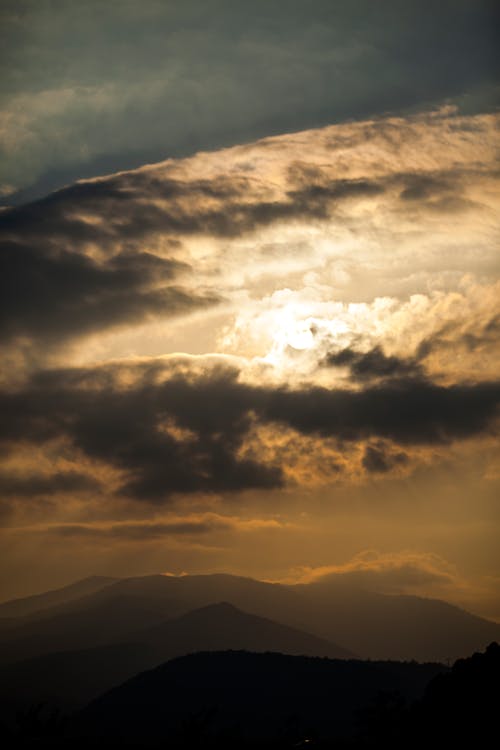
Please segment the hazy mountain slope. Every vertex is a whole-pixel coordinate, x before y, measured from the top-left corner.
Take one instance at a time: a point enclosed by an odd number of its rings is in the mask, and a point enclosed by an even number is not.
[[[284,730],[305,738],[315,732],[328,736],[352,732],[356,721],[356,711],[375,700],[380,691],[397,691],[410,700],[420,696],[429,680],[444,667],[437,665],[382,663],[335,660],[287,656],[279,654],[249,654],[242,651],[193,655],[174,660],[134,678],[91,703],[80,717],[85,731],[115,738],[167,738],[188,730],[195,716],[199,724],[206,717],[207,731],[215,733],[233,731],[240,737],[283,737]]]
[[[218,603],[193,611],[177,619],[162,624],[136,635],[137,639],[146,642],[157,649],[157,653],[165,658],[196,651],[222,650],[275,651],[290,654],[320,656],[335,658],[353,658],[354,654],[328,641],[268,619],[243,612],[228,603]]]
[[[140,629],[165,621],[175,607],[169,600],[136,596],[119,596],[107,601],[92,602],[90,606],[66,613],[59,614],[33,622],[23,622],[13,629],[3,633],[0,642],[0,662],[9,662],[58,651],[83,649],[101,645],[129,641],[131,634]]]
[[[273,616],[278,608],[287,615],[300,610],[303,601],[300,595],[288,587],[247,578],[223,574],[187,576],[178,577],[159,575],[155,575],[122,579],[101,590],[75,600],[57,605],[50,609],[50,616],[79,611],[92,607],[101,602],[124,597],[145,597],[151,600],[175,603],[176,610],[172,612],[173,616],[215,603],[223,601],[231,602],[236,607],[257,613],[262,616]]]
[[[33,656],[63,648],[78,649],[135,638],[135,632],[211,604],[225,601],[242,610],[306,632],[327,640],[364,658],[435,660],[454,660],[486,647],[491,641],[500,640],[500,626],[441,601],[410,596],[385,595],[326,581],[304,585],[288,586],[223,574],[215,575],[172,577],[160,575],[123,579],[85,596],[53,606],[29,617],[12,621],[10,627],[4,626],[0,641],[0,659],[4,660],[13,648],[17,658]]]
[[[196,610],[176,619],[136,633],[131,643],[116,644],[77,651],[63,651],[4,665],[0,673],[0,703],[8,710],[43,701],[66,709],[81,704],[139,672],[159,664],[170,658],[198,651],[220,650],[277,651],[284,653],[345,658],[352,655],[329,642],[271,621],[241,612],[229,604],[221,603]]]
[[[387,595],[323,583],[300,586],[300,590],[307,601],[306,612],[309,618],[305,625],[309,631],[338,642],[365,657],[391,659],[415,659],[423,661],[452,661],[486,647],[490,642],[500,639],[500,625],[476,616],[443,601],[404,595]]]
[[[0,618],[9,618],[26,616],[53,606],[74,600],[97,591],[119,580],[116,578],[101,576],[93,576],[78,581],[62,588],[52,590],[36,595],[10,600],[0,604]]]

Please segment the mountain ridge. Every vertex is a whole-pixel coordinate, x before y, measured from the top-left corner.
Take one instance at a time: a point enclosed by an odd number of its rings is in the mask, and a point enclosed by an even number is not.
[[[216,602],[225,601],[247,613],[272,620],[337,644],[343,648],[364,658],[382,658],[429,660],[453,660],[482,648],[492,641],[500,639],[500,625],[479,617],[442,600],[407,595],[383,594],[355,587],[349,588],[326,584],[319,587],[313,584],[286,585],[226,574],[172,577],[160,574],[120,579],[85,596],[61,602],[25,618],[5,623],[2,630],[3,650],[8,652],[13,640],[20,644],[20,636],[37,639],[42,632],[61,633],[63,638],[70,642],[69,622],[77,631],[81,620],[88,619],[87,638],[93,628],[96,633],[100,631],[99,612],[104,620],[116,617],[120,606],[125,616],[118,620],[121,640],[127,640],[136,630],[153,626]],[[76,641],[67,648],[98,645],[91,641],[80,642]],[[127,600],[131,608],[131,618],[126,618]],[[141,609],[144,613],[143,619],[139,616]]]

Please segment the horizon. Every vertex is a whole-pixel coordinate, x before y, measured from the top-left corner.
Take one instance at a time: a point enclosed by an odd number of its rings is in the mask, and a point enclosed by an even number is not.
[[[288,579],[284,580],[259,578],[240,573],[236,574],[223,570],[189,573],[184,571],[177,573],[168,571],[147,573],[139,575],[113,576],[95,573],[76,580],[72,580],[49,589],[41,589],[5,599],[0,600],[0,607],[5,604],[60,591],[78,584],[103,579],[112,579],[104,587],[111,586],[115,583],[132,579],[138,579],[154,577],[183,578],[223,577],[252,580],[262,583],[275,584],[288,587],[308,585],[318,583],[331,584],[335,586],[351,586],[353,590],[357,590],[361,593],[375,593],[383,596],[406,597],[439,601],[462,610],[476,617],[500,624],[500,620],[490,617],[485,617],[454,602],[421,594],[401,593],[378,590],[358,583],[354,586],[348,581],[334,580],[326,574],[322,577],[308,580],[299,579],[293,580]],[[224,604],[234,605],[224,600],[220,600],[208,605],[205,605],[201,608]]]

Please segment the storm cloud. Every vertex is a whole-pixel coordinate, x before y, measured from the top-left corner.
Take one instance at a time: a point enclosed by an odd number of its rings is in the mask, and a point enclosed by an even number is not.
[[[0,244],[0,339],[8,340],[25,336],[60,345],[68,336],[76,336],[127,323],[136,324],[154,316],[170,316],[191,311],[217,302],[215,295],[198,295],[169,283],[179,270],[185,270],[183,264],[144,252],[124,252],[100,262],[88,256],[63,249],[43,251],[32,247],[12,242]]]
[[[0,434],[4,446],[20,440],[40,444],[64,436],[81,454],[119,469],[123,476],[120,492],[131,497],[162,500],[176,493],[224,492],[284,486],[283,466],[267,462],[265,448],[255,460],[241,453],[251,430],[258,426],[284,425],[300,434],[346,442],[359,442],[380,439],[407,447],[445,443],[495,432],[500,386],[498,382],[442,386],[420,378],[393,380],[357,391],[348,389],[260,387],[238,382],[238,371],[217,369],[201,375],[166,374],[157,383],[139,370],[135,384],[122,389],[113,369],[100,368],[96,371],[55,371],[37,375],[27,387],[16,393],[2,393],[0,403],[4,419]],[[363,464],[367,472],[385,472],[407,460],[404,452],[383,449],[376,443],[366,448]]]
[[[330,366],[343,367],[348,367],[352,376],[358,380],[369,380],[375,378],[398,378],[412,376],[423,376],[422,367],[417,360],[409,358],[403,358],[392,355],[386,355],[381,347],[377,346],[366,352],[360,352],[350,348],[345,348],[339,351],[328,354],[323,363]]]
[[[0,472],[0,497],[34,497],[42,495],[74,494],[80,492],[98,492],[101,488],[100,482],[86,474],[75,471],[61,471],[47,475],[32,473],[15,473]]]

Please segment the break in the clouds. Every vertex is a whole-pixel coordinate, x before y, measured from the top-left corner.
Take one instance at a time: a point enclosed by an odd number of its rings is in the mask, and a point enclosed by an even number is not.
[[[445,330],[462,326],[463,344],[494,334],[495,308],[484,295],[495,296],[497,227],[496,116],[458,117],[451,109],[428,115],[372,121],[263,140],[257,143],[76,184],[30,204],[5,210],[0,214],[2,281],[2,338],[7,345],[34,357],[93,335],[125,328],[125,337],[107,341],[108,358],[130,353],[156,355],[173,350],[267,356],[282,363],[294,356],[293,370],[305,368],[309,349],[329,364],[343,364],[359,377],[378,367],[387,373],[399,357],[399,375],[410,374],[412,352],[391,352],[404,344],[420,345],[420,360],[436,351],[439,315],[445,316]],[[199,311],[192,325],[185,319],[160,325],[164,319]],[[462,295],[470,323],[460,317],[456,294]],[[202,334],[195,330],[221,317]],[[130,333],[137,328],[139,339],[131,344]],[[379,326],[393,329],[384,337]],[[419,314],[419,326],[409,330]],[[474,291],[481,284],[490,290]]]
[[[498,8],[488,0],[447,0],[436,4],[426,0],[358,0],[288,0],[244,2],[240,0],[189,0],[179,3],[153,1],[104,3],[99,0],[3,0],[0,15],[2,57],[0,134],[1,192],[18,202],[81,178],[132,167],[169,157],[256,139],[269,134],[287,132],[390,112],[421,109],[446,99],[456,101],[465,113],[491,111],[498,103],[498,59],[497,52]],[[417,183],[405,193],[408,199],[427,187]]]

